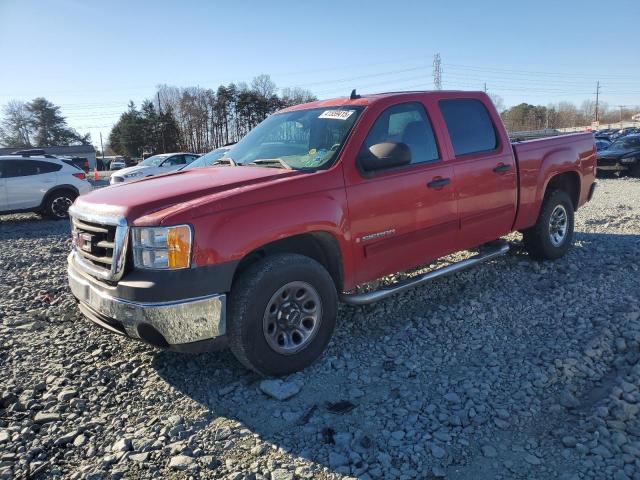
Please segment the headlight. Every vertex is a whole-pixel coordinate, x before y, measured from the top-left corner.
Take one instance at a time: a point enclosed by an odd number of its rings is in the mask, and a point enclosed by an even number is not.
[[[130,178],[139,176],[143,175],[143,172],[137,171],[138,172],[133,172],[123,175],[127,178]]]
[[[637,162],[639,157],[637,156],[628,156],[630,157],[625,157],[620,159],[620,162],[623,163],[633,163]]]
[[[192,237],[191,227],[187,225],[168,227],[132,227],[134,265],[138,268],[155,269],[174,269],[189,268],[190,260]]]

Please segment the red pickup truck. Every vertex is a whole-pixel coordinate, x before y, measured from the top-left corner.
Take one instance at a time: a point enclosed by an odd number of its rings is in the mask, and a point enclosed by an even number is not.
[[[108,330],[176,351],[196,352],[228,346],[244,365],[264,375],[282,375],[305,368],[317,358],[329,342],[335,324],[338,300],[360,306],[505,253],[509,246],[499,238],[513,231],[522,231],[526,249],[536,259],[555,259],[564,255],[572,242],[574,211],[590,199],[595,187],[596,151],[591,133],[574,134],[512,144],[490,99],[482,92],[392,92],[314,102],[285,109],[267,118],[210,167],[186,169],[179,172],[101,189],[79,197],[70,210],[74,245],[68,259],[69,284],[85,316]],[[357,293],[354,287],[383,276],[425,264],[455,251],[479,248],[476,256],[377,291]]]

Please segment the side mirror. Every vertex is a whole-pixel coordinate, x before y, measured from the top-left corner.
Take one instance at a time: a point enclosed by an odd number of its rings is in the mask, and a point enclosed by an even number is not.
[[[359,161],[362,169],[368,172],[402,166],[411,164],[411,152],[409,147],[406,143],[385,142],[372,145],[369,149],[364,151],[360,156]]]

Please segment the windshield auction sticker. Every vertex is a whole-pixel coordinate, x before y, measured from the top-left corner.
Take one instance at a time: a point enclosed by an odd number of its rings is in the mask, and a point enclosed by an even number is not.
[[[327,119],[346,120],[353,114],[355,110],[326,110],[317,118],[323,119]]]

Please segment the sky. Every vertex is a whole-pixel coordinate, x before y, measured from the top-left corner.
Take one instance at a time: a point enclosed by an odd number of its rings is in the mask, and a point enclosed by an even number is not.
[[[60,107],[70,126],[83,133],[90,131],[94,145],[100,146],[100,132],[105,142],[111,127],[131,99],[137,104],[154,95],[157,84],[213,88],[231,82],[249,81],[259,74],[269,74],[280,88],[298,86],[309,89],[321,99],[348,95],[354,87],[360,93],[433,88],[433,57],[438,52],[442,60],[442,85],[444,89],[483,90],[501,97],[506,107],[524,102],[543,105],[567,100],[578,104],[587,99],[595,99],[596,81],[601,81],[600,100],[611,106],[640,106],[640,1],[620,0],[610,7],[600,0],[519,2],[515,1],[336,1],[332,0],[310,1],[235,1],[0,0],[0,107],[12,99],[28,101],[42,95]]]

